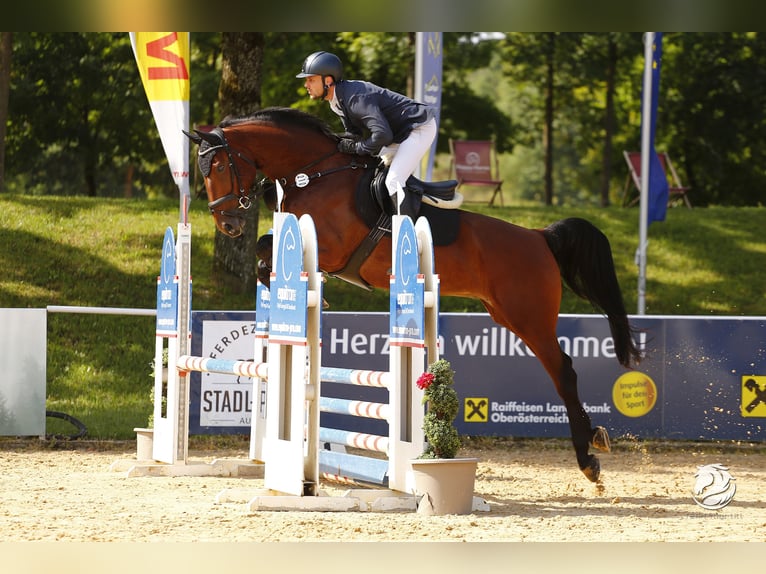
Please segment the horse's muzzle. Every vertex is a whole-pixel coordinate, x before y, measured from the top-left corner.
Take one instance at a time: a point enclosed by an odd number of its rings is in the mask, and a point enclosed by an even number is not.
[[[235,219],[233,224],[229,219],[225,219],[221,220],[216,220],[216,226],[220,232],[229,237],[234,238],[238,237],[242,235],[244,226],[244,222],[238,219]]]

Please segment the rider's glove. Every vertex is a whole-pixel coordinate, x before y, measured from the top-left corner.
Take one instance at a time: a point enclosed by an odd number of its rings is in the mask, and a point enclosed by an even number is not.
[[[339,141],[337,148],[341,153],[352,154],[357,154],[357,143],[355,140],[348,138],[344,138]]]

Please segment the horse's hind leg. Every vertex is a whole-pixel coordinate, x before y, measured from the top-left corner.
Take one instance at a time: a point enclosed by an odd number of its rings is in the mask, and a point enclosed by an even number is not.
[[[592,428],[590,417],[583,407],[579,397],[577,385],[577,374],[573,368],[571,358],[562,351],[555,334],[555,324],[552,320],[547,329],[542,327],[543,322],[537,321],[535,330],[519,328],[516,332],[527,344],[541,363],[553,381],[558,394],[563,401],[568,415],[571,437],[579,467],[588,479],[594,482],[598,481],[600,476],[600,463],[597,457],[589,453],[589,447],[609,451],[609,441],[607,431],[602,427]]]
[[[579,467],[588,479],[594,482],[598,481],[600,474],[600,463],[597,457],[589,453],[589,445],[606,452],[610,450],[609,438],[606,430],[602,427],[592,428],[590,418],[580,402],[577,389],[577,375],[572,366],[571,358],[561,350],[562,360],[561,364],[560,377],[556,382],[557,391],[564,402],[567,411],[572,439]]]
[[[578,465],[587,478],[594,482],[598,481],[600,474],[600,464],[597,457],[589,453],[589,446],[602,450],[609,451],[609,440],[606,431],[603,427],[592,428],[590,418],[580,402],[577,387],[577,375],[572,366],[571,358],[561,350],[555,332],[555,319],[557,315],[546,324],[540,317],[545,316],[542,312],[530,314],[534,319],[522,324],[511,325],[507,322],[503,323],[504,317],[496,308],[485,303],[490,314],[497,323],[508,325],[518,336],[523,339],[541,363],[555,384],[557,392],[563,401],[568,415],[570,431]]]

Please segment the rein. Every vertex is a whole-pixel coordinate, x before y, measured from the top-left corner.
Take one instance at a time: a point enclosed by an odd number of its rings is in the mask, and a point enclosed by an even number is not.
[[[222,129],[217,129],[218,133],[223,143],[199,151],[197,156],[202,157],[220,150],[224,150],[228,158],[228,163],[232,177],[232,189],[236,190],[229,193],[208,203],[208,208],[211,214],[219,213],[221,215],[232,217],[241,217],[238,213],[215,208],[226,202],[236,200],[240,209],[248,210],[252,205],[252,201],[247,190],[244,189],[239,171],[234,160],[234,156],[238,157],[257,170],[258,166],[255,162],[238,151],[231,148]],[[349,169],[365,169],[376,165],[366,161],[360,162],[353,160],[348,164],[309,174],[305,174],[306,170],[339,153],[337,150],[332,150],[298,169],[292,177],[293,181],[290,183],[288,177],[283,177],[276,179],[286,189],[307,187],[312,180]],[[262,193],[256,192],[254,197],[258,198]]]
[[[277,180],[287,189],[294,188],[302,188],[308,186],[312,180],[348,169],[365,169],[373,166],[373,164],[366,162],[358,163],[355,159],[349,164],[328,169],[328,170],[316,172],[310,175],[303,172],[305,170],[338,153],[338,151],[333,151],[300,168],[293,177],[294,181],[288,184],[288,178],[284,177]]]

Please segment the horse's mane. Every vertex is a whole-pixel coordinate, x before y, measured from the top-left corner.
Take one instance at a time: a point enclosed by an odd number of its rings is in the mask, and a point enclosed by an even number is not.
[[[269,107],[258,111],[250,115],[242,117],[226,117],[218,126],[222,128],[252,122],[261,122],[277,124],[284,126],[313,130],[333,139],[339,138],[331,129],[328,124],[318,117],[303,111],[294,108],[280,107]]]

